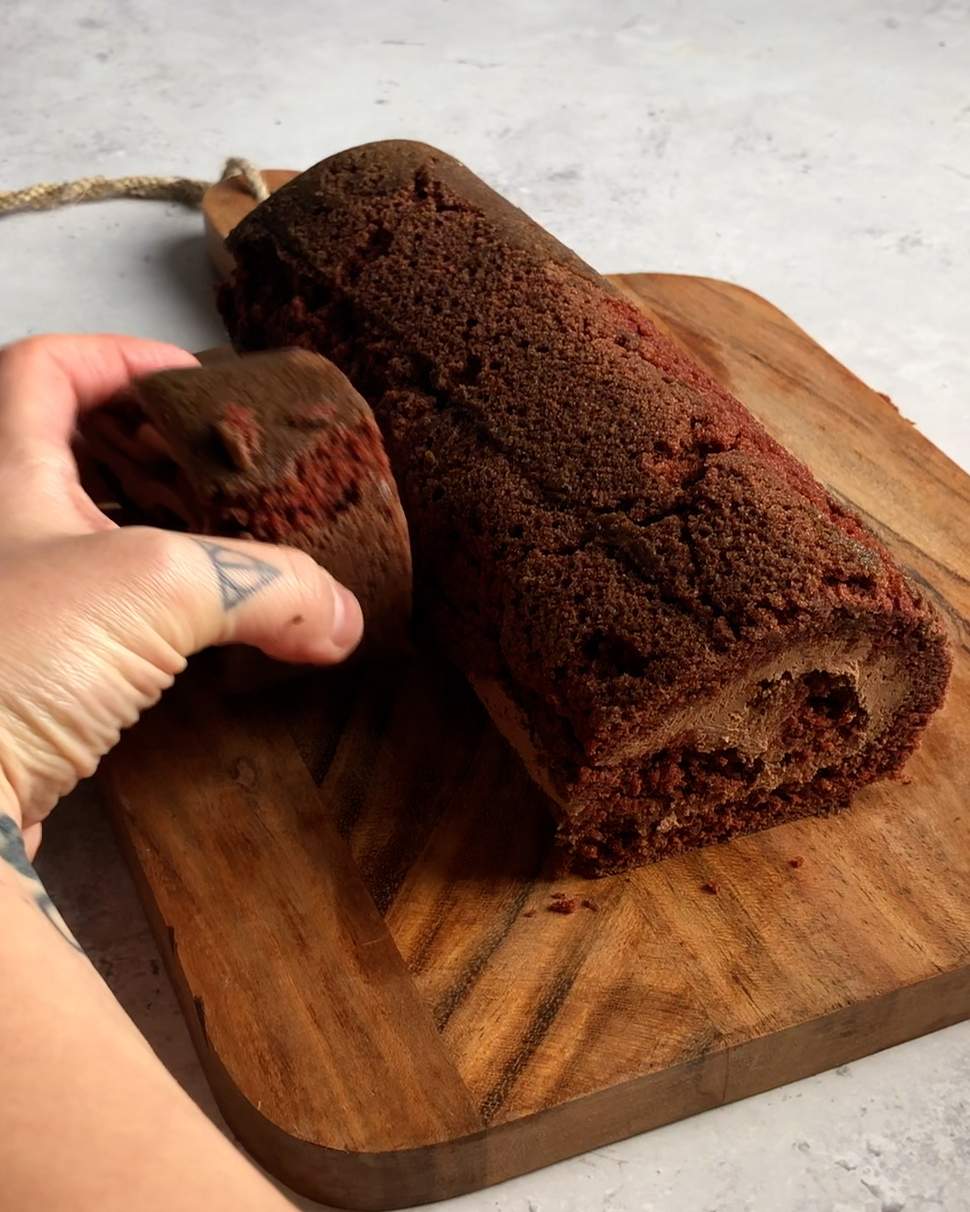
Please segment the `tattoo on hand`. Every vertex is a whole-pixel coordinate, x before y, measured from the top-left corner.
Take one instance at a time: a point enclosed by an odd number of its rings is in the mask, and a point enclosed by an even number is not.
[[[223,608],[228,612],[281,575],[280,570],[271,564],[233,548],[211,541],[193,538],[195,542],[205,550],[217,575]]]
[[[24,880],[29,897],[43,914],[74,949],[82,951],[41,882],[36,872],[28,860],[21,831],[14,820],[5,814],[0,814],[0,862],[5,862]]]

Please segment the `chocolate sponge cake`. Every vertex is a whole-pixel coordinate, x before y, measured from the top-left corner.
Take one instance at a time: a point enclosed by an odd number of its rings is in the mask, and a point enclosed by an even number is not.
[[[601,874],[809,814],[840,810],[863,784],[898,771],[945,692],[950,662],[944,633],[932,609],[878,541],[726,391],[605,280],[455,160],[423,144],[390,141],[357,148],[322,161],[256,208],[229,237],[237,269],[220,302],[239,348],[300,344],[331,357],[374,406],[411,527],[420,607],[551,801],[561,842],[579,869]]]
[[[318,355],[299,349],[225,360],[198,368],[163,371],[135,381],[122,398],[87,415],[84,436],[104,475],[110,475],[118,494],[138,519],[204,534],[245,537],[293,546],[306,551],[357,594],[364,612],[367,646],[386,648],[404,644],[410,608],[411,572],[408,530],[378,428],[370,408],[336,367]]]

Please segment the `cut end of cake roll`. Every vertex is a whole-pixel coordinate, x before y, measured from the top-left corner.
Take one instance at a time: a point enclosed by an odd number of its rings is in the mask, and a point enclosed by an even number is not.
[[[567,760],[544,751],[521,708],[497,679],[471,679],[494,722],[517,750],[554,805],[558,844],[572,869],[591,875],[607,874],[803,817],[837,812],[848,806],[854,792],[872,781],[897,773],[911,754],[930,716],[942,703],[949,670],[948,653],[941,634],[898,623],[879,635],[807,638],[771,659],[755,664],[701,700],[671,708],[665,719],[641,730],[636,743],[609,765]]]
[[[407,527],[379,430],[369,407],[337,368],[314,353],[297,349],[230,359],[202,367],[164,371],[135,381],[122,397],[87,416],[82,434],[101,476],[110,483],[129,520],[222,537],[242,537],[292,546],[306,552],[358,595],[365,618],[365,648],[372,653],[406,646],[411,594],[410,546]]]
[[[413,536],[417,597],[439,643],[463,671],[551,801],[562,845],[581,869],[597,875],[801,816],[841,809],[859,786],[897,771],[944,695],[950,665],[944,633],[933,609],[879,541],[689,355],[611,285],[454,159],[426,145],[395,141],[350,149],[318,164],[255,209],[228,238],[237,268],[219,300],[233,339],[244,349],[296,343],[332,357],[372,405],[388,446]]]
[[[832,498],[792,493],[781,454],[733,451],[709,455],[672,515],[632,526],[628,516],[586,517],[587,534],[596,537],[581,554],[550,549],[529,556],[529,585],[537,599],[556,594],[557,617],[527,618],[519,635],[506,641],[518,669],[541,653],[546,678],[513,679],[503,670],[470,676],[493,718],[553,802],[560,845],[578,870],[601,875],[805,816],[840,811],[860,787],[899,771],[945,696],[951,664],[945,629],[925,597],[853,515]]]

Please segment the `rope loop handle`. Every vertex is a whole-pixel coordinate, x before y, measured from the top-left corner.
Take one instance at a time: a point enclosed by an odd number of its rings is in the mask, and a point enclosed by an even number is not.
[[[192,208],[198,208],[211,182],[179,176],[158,176],[130,175],[118,178],[92,176],[64,182],[43,182],[18,190],[0,191],[0,217],[21,212],[48,210],[84,202],[91,202],[120,198],[135,198],[173,202]],[[261,172],[247,159],[232,156],[226,160],[220,181],[239,176],[250,194],[260,203],[270,195]]]

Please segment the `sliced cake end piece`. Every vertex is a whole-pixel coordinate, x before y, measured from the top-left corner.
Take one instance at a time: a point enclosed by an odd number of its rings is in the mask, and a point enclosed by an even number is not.
[[[333,364],[309,351],[293,349],[226,360],[197,368],[164,371],[135,381],[125,395],[86,418],[83,436],[97,468],[124,509],[127,519],[210,535],[247,538],[293,546],[306,552],[358,595],[365,617],[367,648],[396,648],[405,644],[411,597],[411,562],[407,526],[376,422],[368,405]]]

